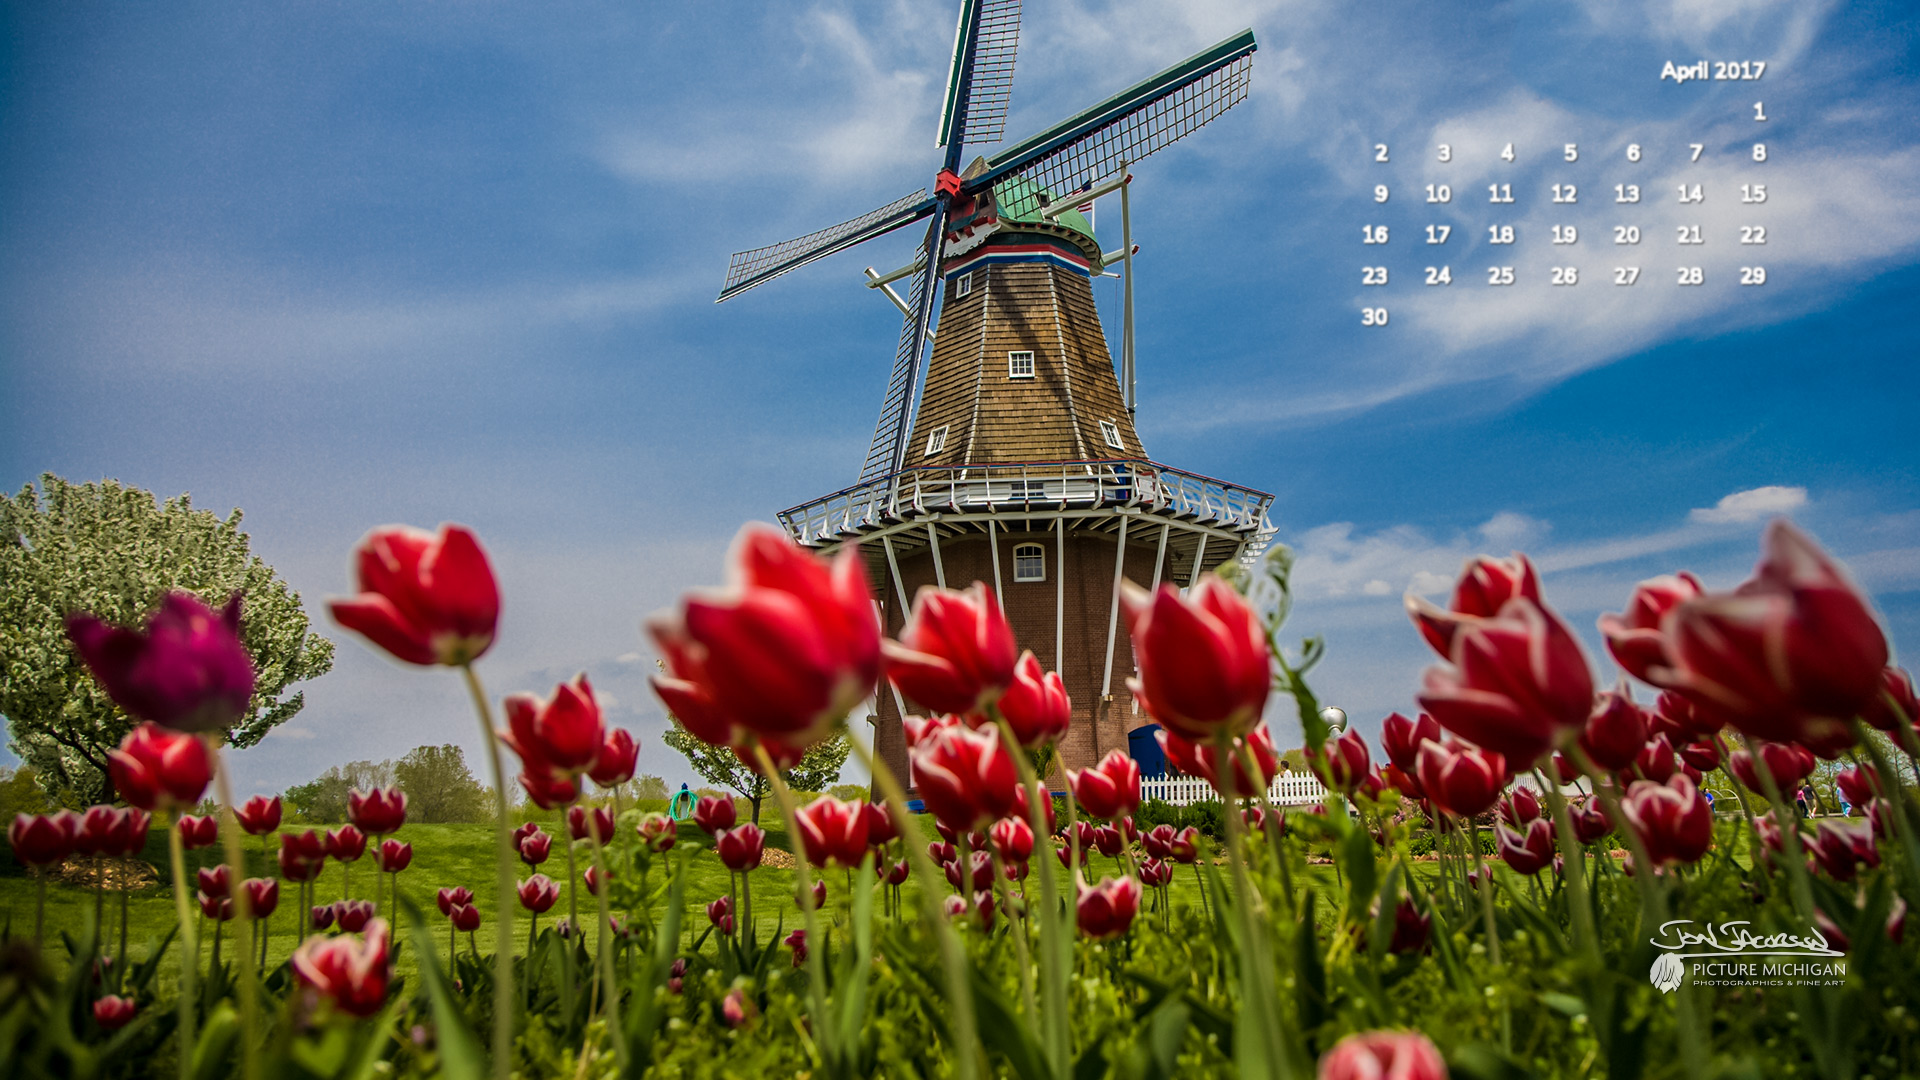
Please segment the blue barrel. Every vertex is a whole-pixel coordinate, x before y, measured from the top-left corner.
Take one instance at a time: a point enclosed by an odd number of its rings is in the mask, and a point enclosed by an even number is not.
[[[1166,764],[1165,755],[1155,736],[1160,729],[1160,725],[1153,723],[1128,732],[1128,751],[1130,758],[1138,764],[1143,778],[1160,778],[1166,775]]]

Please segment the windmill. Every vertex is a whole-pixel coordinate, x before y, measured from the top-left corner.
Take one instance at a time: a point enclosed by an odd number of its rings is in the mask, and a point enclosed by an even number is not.
[[[1019,637],[1064,678],[1074,702],[1073,726],[1061,745],[1061,765],[1081,768],[1127,740],[1146,718],[1113,690],[1115,669],[1132,670],[1130,645],[1117,631],[1119,579],[1190,584],[1205,570],[1258,551],[1271,533],[1264,517],[1271,495],[1152,462],[1134,430],[1131,241],[1127,196],[1131,166],[1201,127],[1246,97],[1256,43],[1245,30],[1002,151],[962,164],[968,148],[1001,141],[1019,37],[1020,0],[962,0],[937,141],[945,155],[932,185],[830,228],[732,256],[720,302],[836,252],[926,222],[915,260],[890,274],[865,273],[904,315],[896,353],[869,451],[853,486],[789,509],[779,516],[797,542],[824,550],[861,542],[890,633],[900,631],[914,588],[991,580]],[[1089,280],[1117,260],[1126,267],[1122,348],[1115,364],[1093,301]],[[906,771],[900,719],[914,708],[896,692],[875,705],[876,749],[899,774]],[[1115,191],[1122,197],[1123,244],[1105,253],[1078,207]]]

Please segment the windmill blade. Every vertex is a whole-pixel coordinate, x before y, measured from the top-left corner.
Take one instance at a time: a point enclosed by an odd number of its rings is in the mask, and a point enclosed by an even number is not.
[[[994,143],[1003,139],[1020,29],[1021,0],[963,0],[956,35],[955,47],[936,145]]]
[[[1013,175],[1032,182],[1010,192],[1003,188],[996,195],[1005,213],[1028,214],[1039,206],[1041,194],[1058,198],[1117,171],[1121,162],[1134,163],[1194,131],[1246,98],[1256,42],[1250,28],[1020,143],[989,160],[987,170],[966,184],[973,191]]]
[[[939,275],[928,270],[940,254],[947,214],[943,203],[935,212],[906,301],[913,314],[904,319],[895,361],[872,442],[858,483],[881,480],[902,469],[921,360],[938,291]]]
[[[911,223],[933,212],[938,203],[922,189],[853,219],[782,243],[735,253],[730,258],[728,273],[716,303],[821,258]]]

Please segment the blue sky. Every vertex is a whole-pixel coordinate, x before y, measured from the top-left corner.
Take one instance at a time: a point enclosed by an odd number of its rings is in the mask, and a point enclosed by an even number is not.
[[[372,524],[465,521],[490,544],[507,596],[502,640],[482,666],[494,691],[540,690],[583,668],[643,744],[643,769],[682,778],[643,678],[653,665],[638,622],[688,587],[713,581],[737,525],[851,482],[873,427],[898,320],[858,273],[905,263],[912,241],[891,236],[716,307],[727,254],[840,221],[926,184],[954,10],[945,0],[900,3],[563,5],[0,5],[0,482],[110,476],[213,509],[244,508],[255,547],[313,602],[346,589],[349,547]],[[1910,314],[1920,306],[1920,27],[1903,4],[1712,0],[1570,3],[1032,3],[1027,6],[1008,134],[1020,137],[1250,24],[1260,40],[1249,101],[1134,171],[1142,439],[1157,460],[1275,492],[1273,521],[1300,556],[1296,631],[1330,638],[1316,685],[1371,733],[1387,710],[1407,707],[1426,656],[1400,609],[1404,589],[1439,593],[1468,554],[1525,549],[1611,679],[1591,623],[1645,577],[1687,566],[1723,587],[1746,573],[1766,515],[1787,511],[1848,560],[1900,643],[1920,640],[1920,460],[1910,448],[1920,395]],[[342,760],[396,756],[419,742],[479,743],[455,678],[396,666],[340,632],[336,671],[309,687],[307,711],[236,762],[242,790],[277,790]],[[1613,183],[1641,182],[1644,281],[1612,288]],[[1663,62],[1767,59],[1760,83],[1661,83]],[[1451,287],[1422,287],[1421,227],[1451,221]],[[1544,240],[1552,224],[1576,224],[1580,244],[1558,251]],[[1429,181],[1457,193],[1437,216],[1419,200]],[[1761,256],[1734,238],[1754,220],[1770,230]],[[1672,230],[1691,221],[1708,242],[1681,255]],[[1513,249],[1484,244],[1494,220],[1519,228]],[[1512,209],[1485,204],[1488,182],[1514,184]],[[1491,262],[1515,265],[1516,287],[1485,285]],[[1702,288],[1671,284],[1681,261],[1704,267]],[[1738,267],[1764,261],[1765,287],[1737,287]],[[1548,203],[1558,182],[1582,186],[1577,208]],[[1765,207],[1741,207],[1736,189],[1767,182]],[[1361,287],[1361,265],[1388,265],[1388,287]],[[1673,201],[1681,181],[1708,187],[1699,207]],[[1545,284],[1563,263],[1583,271],[1575,289]],[[1368,223],[1393,229],[1387,248],[1360,245]],[[1362,328],[1360,307],[1390,309],[1385,329]],[[1117,207],[1101,206],[1102,237],[1117,245]]]

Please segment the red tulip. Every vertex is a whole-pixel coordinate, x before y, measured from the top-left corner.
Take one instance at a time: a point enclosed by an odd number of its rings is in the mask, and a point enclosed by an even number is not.
[[[1172,863],[1149,857],[1140,864],[1140,879],[1146,887],[1161,888],[1171,883],[1174,873]]]
[[[17,814],[9,829],[9,840],[16,858],[27,865],[44,866],[61,862],[73,853],[77,828],[73,814],[64,811],[48,815]]]
[[[706,905],[706,912],[711,923],[723,934],[732,935],[734,928],[734,921],[730,897],[723,895]]]
[[[1427,668],[1419,701],[1445,729],[1526,767],[1536,761],[1569,729],[1582,729],[1591,711],[1595,687],[1579,643],[1558,616],[1527,598],[1514,598],[1495,617],[1478,619],[1461,626],[1454,638],[1453,664]]]
[[[990,831],[990,841],[1003,860],[1020,863],[1027,861],[1031,856],[1035,842],[1033,831],[1026,820],[1016,817],[1009,817],[996,822]]]
[[[1426,1037],[1416,1032],[1369,1031],[1350,1035],[1339,1041],[1319,1062],[1318,1080],[1447,1080],[1449,1073],[1440,1053]]]
[[[1861,712],[1862,718],[1875,727],[1893,733],[1903,722],[1910,727],[1920,725],[1920,695],[1916,691],[1912,676],[1902,668],[1890,665],[1882,669],[1880,691]]]
[[[862,809],[862,815],[865,821],[867,833],[867,842],[870,847],[879,848],[896,838],[899,834],[896,823],[886,806],[876,803],[865,803]]]
[[[521,906],[536,915],[543,913],[551,909],[557,900],[559,892],[557,884],[544,874],[534,874],[518,886],[517,891]]]
[[[1663,784],[1645,780],[1635,782],[1629,788],[1622,808],[1630,824],[1641,837],[1651,859],[1657,864],[1697,861],[1712,844],[1711,810],[1692,781],[1684,775],[1675,775]]]
[[[1761,758],[1782,794],[1790,793],[1813,772],[1816,762],[1814,754],[1805,747],[1790,743],[1758,742]],[[1750,791],[1765,791],[1749,750],[1741,749],[1730,753],[1728,764],[1730,770]]]
[[[1865,823],[1826,821],[1821,822],[1808,848],[1821,869],[1839,882],[1853,881],[1860,865],[1877,868],[1881,860],[1876,845],[1872,828]]]
[[[197,896],[199,907],[204,918],[223,922],[232,919],[235,913],[232,896],[211,894],[201,891]]]
[[[1188,826],[1176,833],[1170,848],[1170,855],[1175,861],[1185,864],[1192,864],[1197,860],[1199,853],[1199,832],[1194,826]]]
[[[958,830],[972,830],[1005,815],[1015,803],[1017,782],[1013,761],[996,733],[949,727],[915,749],[912,756],[913,771],[920,795],[929,811],[940,821]]]
[[[333,925],[335,917],[334,904],[312,906],[310,910],[310,923],[313,930],[317,932],[326,930]]]
[[[1500,823],[1495,826],[1498,854],[1514,872],[1530,876],[1538,873],[1549,865],[1555,853],[1552,823],[1545,818],[1537,818],[1527,826],[1524,834],[1516,833]]]
[[[969,857],[971,866],[971,886],[974,890],[991,888],[993,882],[993,870],[990,854],[984,850],[974,850]],[[963,890],[967,888],[963,883],[963,872],[958,858],[944,863],[943,868],[946,879],[957,890]]]
[[[282,799],[278,796],[269,797],[257,795],[248,799],[235,813],[243,829],[251,835],[262,835],[274,832],[279,828],[282,818]]]
[[[436,902],[443,915],[451,916],[452,907],[470,905],[474,899],[471,891],[465,887],[443,887],[436,893]]]
[[[733,826],[736,819],[736,808],[731,798],[722,796],[703,796],[698,799],[693,811],[692,819],[696,825],[711,836],[715,836],[720,832]]]
[[[1444,744],[1434,741],[1422,745],[1418,763],[1420,782],[1431,800],[1447,811],[1461,817],[1474,817],[1493,806],[1505,782],[1505,762],[1501,755],[1482,749],[1465,747],[1457,743]]]
[[[236,593],[218,614],[189,592],[169,591],[142,630],[115,627],[83,612],[69,617],[66,630],[77,652],[110,697],[133,717],[182,732],[220,731],[230,727],[249,712],[255,684],[254,665],[240,637],[241,597]]]
[[[1663,734],[1656,737],[1642,749],[1635,759],[1634,772],[1641,778],[1662,784],[1680,768],[1667,736]]]
[[[967,919],[983,930],[991,930],[994,914],[994,903],[991,891],[982,890],[975,893],[972,904],[962,895],[950,895],[944,898],[943,910],[950,919]]]
[[[1693,574],[1683,571],[1675,575],[1663,576],[1642,582],[1637,586],[1623,615],[1603,614],[1598,621],[1598,628],[1606,639],[1608,650],[1620,667],[1643,682],[1657,683],[1650,675],[1654,669],[1672,666],[1661,627],[1664,617],[1681,604],[1705,594],[1705,589]]]
[[[892,886],[898,886],[905,882],[910,872],[909,862],[905,859],[896,860],[891,866],[876,863],[876,873],[882,876],[886,884]]]
[[[177,820],[176,825],[180,832],[183,846],[190,851],[214,845],[218,838],[218,821],[210,815],[205,816],[181,815]]]
[[[1618,690],[1602,691],[1597,695],[1579,740],[1581,748],[1596,765],[1607,770],[1620,771],[1629,767],[1647,743],[1648,729],[1646,712],[1634,702],[1624,684]]]
[[[783,939],[783,943],[792,951],[793,961],[793,967],[797,969],[803,965],[807,957],[807,949],[805,932],[804,928],[797,928]]]
[[[1091,818],[1112,819],[1132,813],[1140,802],[1140,768],[1122,749],[1111,750],[1094,768],[1067,771],[1067,777],[1074,796]]]
[[[333,915],[343,933],[358,933],[366,927],[374,914],[374,905],[369,901],[342,900],[333,904]],[[472,910],[464,907],[456,907],[451,914],[463,910]]]
[[[385,1003],[390,975],[389,962],[388,928],[385,920],[374,920],[367,927],[363,941],[348,937],[310,938],[297,949],[290,962],[296,976],[315,993],[330,1000],[339,1010],[363,1019],[377,1014]]]
[[[127,803],[147,811],[195,806],[201,799],[212,776],[212,762],[204,742],[198,736],[172,731],[148,721],[133,729],[109,756],[108,771],[114,788]]]
[[[848,867],[858,866],[867,849],[867,834],[863,800],[844,802],[829,795],[823,795],[812,803],[799,809],[795,816],[803,849],[814,866],[838,865]]]
[[[765,833],[759,826],[749,823],[720,831],[716,837],[716,851],[721,861],[730,871],[743,872],[755,869],[761,865],[764,853]]]
[[[1856,807],[1868,806],[1878,798],[1882,790],[1878,776],[1871,767],[1853,767],[1838,772],[1835,777],[1837,786],[1846,801]],[[1783,791],[1787,786],[1787,781],[1780,781]],[[1764,754],[1764,747],[1772,744],[1762,744]]]
[[[1076,920],[1079,931],[1085,936],[1099,940],[1118,937],[1128,930],[1137,911],[1140,899],[1140,885],[1131,878],[1125,876],[1117,880],[1109,877],[1102,880],[1099,885],[1081,889],[1076,905]]]
[[[799,751],[829,736],[834,726],[873,691],[880,670],[880,635],[864,565],[855,545],[847,545],[830,563],[796,545],[778,529],[750,523],[737,535],[729,559],[730,587],[723,593],[688,595],[678,612],[649,619],[648,628],[665,659],[667,674],[651,679],[657,694],[687,730],[710,744],[745,748],[751,735]]]
[[[273,879],[261,878],[250,878],[242,882],[242,888],[247,896],[249,909],[252,918],[261,919],[269,917],[276,910],[279,898],[279,882]]]
[[[1371,770],[1371,756],[1363,738],[1356,732],[1349,730],[1330,737],[1320,752],[1316,753],[1310,745],[1304,748],[1305,756],[1311,768],[1330,789],[1351,794]]]
[[[1537,605],[1542,602],[1537,574],[1525,555],[1516,553],[1508,560],[1479,555],[1466,563],[1457,581],[1448,609],[1443,610],[1411,592],[1404,598],[1407,609],[1424,638],[1443,659],[1452,659],[1454,644],[1460,627],[1477,619],[1495,617],[1510,599],[1524,598]]]
[[[315,830],[308,830],[302,833],[286,833],[281,835],[278,859],[282,875],[286,880],[298,882],[310,881],[317,877],[323,868],[327,854],[325,837]]]
[[[1508,824],[1516,828],[1523,827],[1541,816],[1541,808],[1537,797],[1531,788],[1523,787],[1515,787],[1511,792],[1499,800],[1500,817]]]
[[[586,840],[597,835],[602,843],[610,842],[613,835],[615,822],[611,808],[588,808],[575,805],[568,809],[567,820],[570,836],[575,840]]]
[[[388,526],[370,531],[354,549],[358,595],[327,602],[335,622],[364,636],[396,658],[414,664],[464,665],[484,654],[494,640],[501,602],[493,571],[475,535],[463,526],[443,524],[437,535],[405,526]]]
[[[1279,770],[1279,759],[1274,750],[1269,730],[1263,725],[1255,728],[1250,735],[1234,738],[1232,754],[1235,798],[1251,799],[1256,791],[1268,787]],[[1210,742],[1192,742],[1171,731],[1163,729],[1154,735],[1171,762],[1183,773],[1202,777],[1224,795],[1222,780],[1215,763],[1216,747]],[[1248,772],[1245,758],[1249,749],[1259,772],[1258,778]]]
[[[1685,742],[1716,735],[1724,725],[1710,713],[1696,707],[1685,695],[1672,691],[1664,691],[1659,696],[1647,719],[1649,734],[1667,734],[1671,740]]]
[[[81,856],[94,856],[107,853],[107,849],[115,848],[120,844],[115,832],[123,826],[118,808],[106,805],[96,805],[77,815],[77,822],[72,840],[72,853]]]
[[[1704,772],[1720,767],[1722,754],[1720,744],[1716,738],[1707,738],[1683,744],[1677,752],[1684,764],[1689,767]]]
[[[1427,796],[1424,786],[1417,778],[1417,774],[1411,774],[1403,771],[1396,765],[1389,764],[1381,771],[1379,779],[1383,784],[1411,798],[1422,799]]]
[[[1427,713],[1420,713],[1418,721],[1412,720],[1395,711],[1382,722],[1382,743],[1384,751],[1392,763],[1404,773],[1411,774],[1417,772],[1417,757],[1421,744],[1430,741],[1437,741],[1441,736],[1439,725]]]
[[[639,745],[633,736],[623,728],[608,729],[601,747],[589,772],[591,778],[597,786],[603,789],[611,789],[631,779],[636,771]]]
[[[1024,747],[1035,748],[1052,742],[1067,733],[1071,718],[1071,702],[1059,672],[1044,672],[1034,654],[1029,650],[1022,654],[1014,669],[1012,680],[998,701],[998,709]]]
[[[200,892],[217,897],[227,897],[231,895],[231,879],[229,867],[225,863],[201,868],[196,872],[196,882]]]
[[[929,741],[941,732],[951,727],[966,726],[961,717],[949,714],[930,717],[914,716],[910,715],[903,718],[902,724],[907,746],[910,751]]]
[[[593,895],[599,895],[603,884],[616,875],[609,869],[603,876],[599,868],[589,867],[584,872],[582,876],[584,885],[589,893]]]
[[[1603,804],[1590,797],[1568,807],[1569,814],[1578,842],[1591,845],[1612,832],[1612,824]]]
[[[580,793],[577,781],[574,777],[557,776],[547,770],[543,763],[526,762],[526,767],[519,777],[519,781],[531,801],[543,809],[551,810],[570,805],[578,798]]]
[[[368,838],[354,825],[349,824],[326,833],[326,847],[328,857],[343,863],[357,861],[364,854]]]
[[[824,880],[814,880],[812,887],[813,906],[817,911],[825,906],[827,898],[827,889]],[[795,899],[796,906],[802,906],[804,894],[796,888]]]
[[[101,1029],[110,1031],[119,1029],[132,1020],[137,1010],[135,1002],[131,999],[114,995],[106,995],[96,1000],[91,1007],[95,1022]]]
[[[998,700],[1014,681],[1017,652],[1014,636],[991,589],[977,581],[963,592],[924,585],[918,592],[899,641],[883,641],[887,677],[904,695],[934,712],[964,714],[979,713]]]
[[[552,837],[537,827],[518,841],[517,848],[520,859],[530,867],[541,865],[550,857],[551,851]]]
[[[1164,860],[1170,858],[1176,830],[1169,824],[1162,824],[1154,827],[1142,835],[1142,845],[1144,853],[1150,858]]]
[[[1695,707],[1755,737],[1784,742],[1836,736],[1847,720],[1870,708],[1880,691],[1888,653],[1886,640],[1867,603],[1832,560],[1813,541],[1783,519],[1770,523],[1763,537],[1763,556],[1752,577],[1732,593],[1710,595],[1683,603],[1669,615],[1666,626],[1671,664],[1650,673],[1692,700]]]
[[[1897,945],[1903,943],[1904,935],[1904,928],[1909,907],[1904,898],[1895,895],[1886,924],[1886,932],[1888,939]]]
[[[387,839],[381,843],[376,853],[377,862],[380,870],[389,873],[397,873],[405,870],[410,864],[413,853],[412,844],[392,839]]]
[[[396,831],[405,823],[407,796],[395,786],[363,793],[357,789],[351,789],[348,797],[349,821],[364,833],[375,836],[380,836]]]
[[[1208,740],[1222,728],[1241,735],[1258,727],[1271,685],[1271,663],[1263,621],[1225,580],[1209,574],[1183,598],[1172,585],[1163,585],[1157,593],[1149,593],[1123,580],[1120,595],[1140,675],[1127,682],[1145,710],[1170,731],[1195,742]]]
[[[1396,905],[1394,913],[1394,927],[1388,946],[1388,952],[1394,954],[1422,953],[1427,949],[1431,935],[1431,914],[1421,912],[1411,897],[1402,897]],[[1377,896],[1372,902],[1368,910],[1369,921],[1379,917],[1380,902]]]
[[[501,740],[522,759],[525,772],[572,780],[592,768],[606,738],[601,709],[584,671],[571,682],[558,684],[551,698],[543,700],[532,694],[513,694],[503,702],[509,723],[508,730],[500,732]]]
[[[955,844],[945,842],[933,841],[928,844],[927,849],[930,860],[937,865],[953,862],[957,857]]]
[[[636,827],[636,832],[643,846],[654,852],[662,852],[672,849],[677,839],[677,826],[667,815],[656,812],[652,812],[642,816]]]

